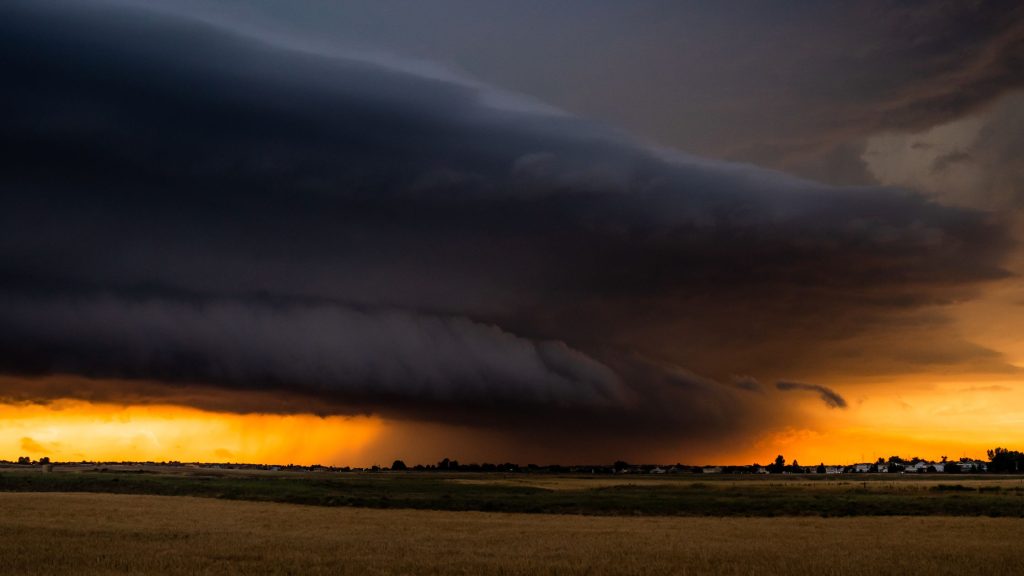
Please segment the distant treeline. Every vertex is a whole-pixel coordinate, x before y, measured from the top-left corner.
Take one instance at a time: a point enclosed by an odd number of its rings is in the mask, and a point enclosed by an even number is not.
[[[446,458],[435,464],[409,466],[402,460],[396,460],[389,466],[355,467],[285,465],[239,463],[183,463],[178,461],[152,462],[89,462],[53,462],[46,456],[33,461],[30,457],[19,457],[16,463],[0,459],[0,464],[37,465],[71,464],[105,466],[179,466],[284,471],[318,471],[359,472],[404,471],[488,473],[617,474],[633,473],[642,474],[830,474],[853,473],[986,473],[1003,474],[1024,473],[1024,453],[999,447],[987,451],[988,461],[968,459],[950,460],[945,457],[938,461],[931,461],[916,457],[907,459],[896,456],[878,459],[874,462],[843,465],[827,465],[823,463],[804,467],[796,460],[788,463],[783,455],[778,455],[770,465],[755,463],[748,465],[715,466],[640,464],[632,464],[619,460],[610,465],[548,465],[505,463],[461,463],[456,460]]]

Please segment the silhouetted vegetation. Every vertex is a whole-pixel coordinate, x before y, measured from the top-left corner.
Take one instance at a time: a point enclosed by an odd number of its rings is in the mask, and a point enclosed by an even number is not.
[[[943,455],[940,462],[927,461],[917,456],[907,459],[898,456],[880,457],[873,462],[848,465],[827,465],[823,462],[817,465],[803,466],[795,459],[788,465],[784,456],[780,454],[767,467],[756,463],[749,465],[711,465],[697,466],[680,464],[632,464],[620,459],[611,464],[571,465],[530,463],[523,465],[509,462],[501,463],[461,463],[455,459],[445,458],[435,464],[409,466],[403,460],[395,459],[389,468],[374,466],[367,468],[335,467],[316,464],[311,466],[232,463],[193,463],[188,466],[209,469],[263,470],[296,472],[307,471],[346,472],[373,472],[402,471],[458,473],[594,474],[814,474],[831,475],[856,473],[929,474],[946,473],[951,474],[1024,473],[1024,454],[999,447],[988,451],[989,462],[962,458],[957,462]],[[145,465],[171,467],[184,467],[183,462],[109,462],[105,463],[83,462],[78,464],[105,465]],[[23,455],[17,459],[17,465],[44,465],[52,463],[49,457],[41,457],[37,462]],[[15,463],[1,460],[0,465]]]
[[[994,473],[1017,473],[1024,472],[1024,453],[1017,451],[1012,451],[1002,447],[998,447],[988,451],[989,462],[988,471]]]

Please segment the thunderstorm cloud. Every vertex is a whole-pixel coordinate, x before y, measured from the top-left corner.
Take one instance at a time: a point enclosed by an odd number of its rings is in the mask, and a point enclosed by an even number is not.
[[[710,160],[647,146],[611,129],[459,77],[378,58],[294,47],[220,24],[121,3],[13,1],[0,5],[0,58],[5,76],[0,122],[5,141],[0,180],[0,372],[33,378],[68,375],[83,389],[61,392],[89,398],[89,378],[267,394],[258,406],[240,402],[237,410],[368,412],[394,417],[503,428],[571,426],[582,438],[590,431],[654,431],[677,439],[741,429],[774,419],[771,396],[753,378],[802,378],[831,347],[845,346],[871,331],[934,329],[930,307],[968,296],[982,282],[1001,278],[1010,240],[1002,223],[983,211],[945,206],[910,191],[879,187],[835,187],[755,167]],[[980,370],[1007,369],[991,351],[953,340],[945,355]],[[928,356],[910,343],[878,355],[887,370],[929,363]],[[830,408],[845,408],[845,399],[825,386],[779,381],[776,389],[816,391]],[[17,380],[5,380],[0,395],[18,397]]]

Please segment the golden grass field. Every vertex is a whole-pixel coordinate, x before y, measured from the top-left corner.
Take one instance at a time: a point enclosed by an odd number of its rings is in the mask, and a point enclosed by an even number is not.
[[[102,494],[0,493],[0,568],[3,574],[406,574],[681,574],[704,575],[816,574],[1020,574],[1024,520],[980,517],[734,518],[602,517],[309,507],[293,505],[193,498]]]

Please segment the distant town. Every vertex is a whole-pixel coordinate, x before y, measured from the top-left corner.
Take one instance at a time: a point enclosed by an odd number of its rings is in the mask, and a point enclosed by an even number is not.
[[[0,466],[33,466],[51,470],[56,466],[115,470],[130,467],[176,467],[224,470],[280,471],[293,472],[409,472],[523,473],[588,474],[820,474],[827,475],[850,474],[1011,474],[1024,472],[1024,453],[999,447],[988,451],[988,461],[968,458],[929,460],[915,457],[907,459],[898,456],[851,464],[829,464],[803,465],[796,460],[788,461],[780,454],[769,464],[732,465],[634,464],[623,461],[600,465],[548,465],[504,463],[464,463],[446,458],[434,464],[407,465],[403,460],[395,460],[388,466],[376,465],[368,467],[343,467],[323,465],[268,464],[209,462],[149,461],[90,461],[58,462],[46,457],[35,459],[27,456],[19,457],[16,461],[0,460]]]

